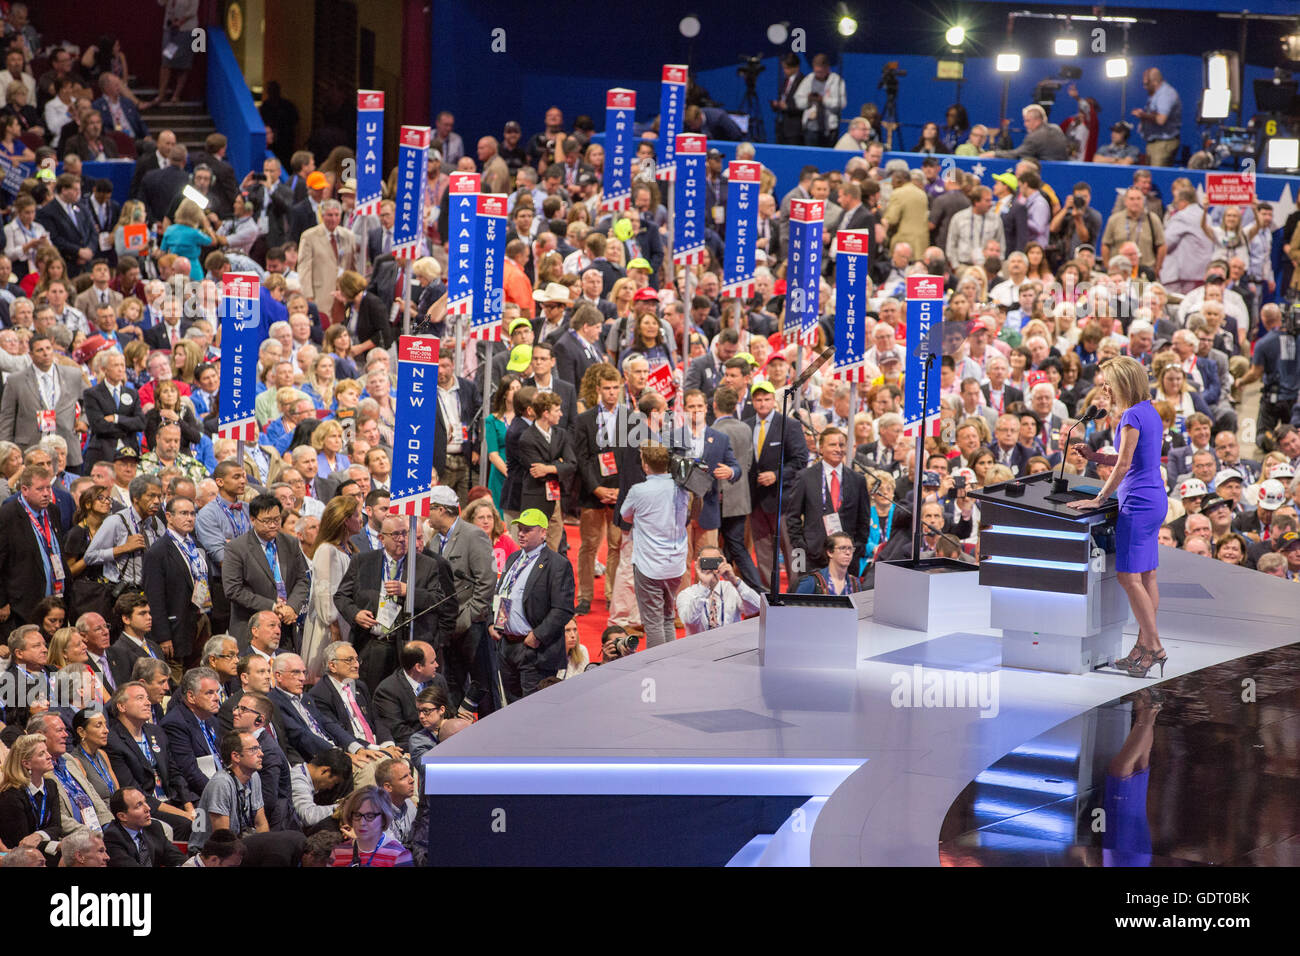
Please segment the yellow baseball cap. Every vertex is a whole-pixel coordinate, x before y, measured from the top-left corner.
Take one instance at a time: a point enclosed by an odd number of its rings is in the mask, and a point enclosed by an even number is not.
[[[532,322],[528,318],[522,317],[518,317],[511,322],[508,328],[508,334],[512,334],[518,328],[522,326],[527,326],[531,328]]]
[[[762,380],[755,383],[751,389],[751,395],[761,391],[767,392],[773,394],[775,393],[775,388],[768,380]]]
[[[539,509],[531,508],[523,511],[519,516],[515,518],[512,524],[516,524],[544,528],[548,528],[549,521],[545,514]]]
[[[754,356],[750,352],[746,351],[744,352],[738,352],[735,357],[745,360],[751,367],[756,368],[759,364]]]
[[[527,344],[521,344],[514,347],[511,352],[509,360],[507,364],[507,370],[513,372],[523,371],[530,366],[532,354],[532,346]]]
[[[637,257],[628,262],[626,269],[640,269],[648,273],[654,272],[648,260],[642,257]]]

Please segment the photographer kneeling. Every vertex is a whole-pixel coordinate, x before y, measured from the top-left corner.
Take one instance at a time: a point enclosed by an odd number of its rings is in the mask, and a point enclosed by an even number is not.
[[[683,590],[677,597],[677,615],[683,623],[687,635],[735,623],[747,615],[757,614],[760,609],[760,599],[758,593],[736,575],[718,547],[702,547],[696,561],[697,583]]]

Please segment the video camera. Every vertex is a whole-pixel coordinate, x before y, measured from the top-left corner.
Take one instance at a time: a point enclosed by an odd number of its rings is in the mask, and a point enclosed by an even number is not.
[[[907,70],[899,68],[899,61],[888,61],[882,68],[881,78],[876,89],[884,89],[888,95],[896,95],[898,90],[898,78],[907,76]]]
[[[742,64],[737,70],[737,75],[744,79],[748,90],[753,92],[756,88],[757,78],[766,68],[762,61],[762,57],[758,55],[743,55],[738,58]]]

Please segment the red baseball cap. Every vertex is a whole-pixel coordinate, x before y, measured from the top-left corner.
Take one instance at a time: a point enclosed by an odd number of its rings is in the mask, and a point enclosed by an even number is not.
[[[648,286],[637,291],[634,296],[634,301],[653,301],[658,302],[658,293],[652,288]]]

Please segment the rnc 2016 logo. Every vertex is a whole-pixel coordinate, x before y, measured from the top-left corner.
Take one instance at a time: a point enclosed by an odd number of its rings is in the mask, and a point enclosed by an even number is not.
[[[450,174],[448,190],[454,194],[470,194],[479,192],[480,178],[478,173],[459,172]]]
[[[636,95],[634,91],[623,89],[607,90],[607,108],[626,109],[635,108],[636,102]]]
[[[662,81],[667,83],[684,84],[687,82],[687,75],[688,69],[686,66],[674,65],[664,65],[662,73]]]
[[[677,134],[675,152],[679,154],[706,154],[707,139],[703,136],[696,134]]]
[[[400,133],[400,145],[420,149],[429,147],[431,138],[431,131],[430,127],[402,126]]]
[[[803,222],[818,222],[824,220],[824,200],[805,200],[793,199],[791,203],[791,220]]]
[[[360,91],[358,94],[358,109],[363,110],[382,110],[384,107],[384,96],[383,92],[369,91]]]
[[[943,291],[943,281],[940,277],[924,276],[913,276],[907,278],[906,299],[941,299]]]
[[[399,354],[399,360],[422,363],[438,363],[440,341],[436,338],[430,339],[412,336],[402,336],[400,341]]]
[[[499,194],[482,194],[478,197],[477,208],[477,214],[502,217],[506,216],[507,197]]]
[[[729,162],[728,177],[733,182],[758,183],[761,177],[761,164],[753,161],[742,160]]]
[[[863,253],[867,251],[867,239],[864,235],[847,232],[837,233],[837,251],[843,253]]]

